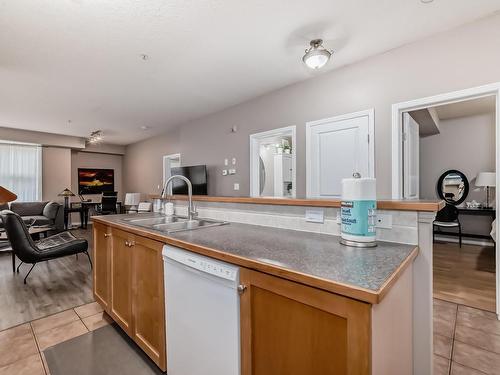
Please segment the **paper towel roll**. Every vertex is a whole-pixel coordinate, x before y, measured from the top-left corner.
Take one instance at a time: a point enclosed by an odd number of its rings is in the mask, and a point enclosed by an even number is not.
[[[376,179],[372,178],[361,178],[360,174],[355,174],[353,178],[343,179],[342,184],[341,219],[342,219],[341,230],[341,235],[342,239],[350,242],[354,245],[359,244],[365,246],[374,246],[376,237],[375,232],[376,206]]]

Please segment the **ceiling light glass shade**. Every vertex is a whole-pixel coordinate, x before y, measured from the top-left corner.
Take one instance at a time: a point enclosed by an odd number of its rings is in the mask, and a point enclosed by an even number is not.
[[[323,67],[329,60],[332,54],[333,53],[329,51],[322,46],[322,39],[311,40],[310,45],[311,47],[304,52],[306,52],[302,59],[307,66],[312,69],[319,69]]]

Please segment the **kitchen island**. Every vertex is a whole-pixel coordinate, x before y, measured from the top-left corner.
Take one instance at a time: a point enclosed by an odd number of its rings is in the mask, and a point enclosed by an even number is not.
[[[135,225],[129,221],[131,215],[94,217],[94,297],[128,335],[148,354],[162,370],[166,369],[165,303],[163,279],[162,247],[166,244],[240,266],[240,282],[244,287],[240,302],[242,374],[410,374],[412,370],[412,263],[418,252],[417,246],[382,242],[374,249],[361,249],[342,246],[336,236],[237,223],[169,234]]]

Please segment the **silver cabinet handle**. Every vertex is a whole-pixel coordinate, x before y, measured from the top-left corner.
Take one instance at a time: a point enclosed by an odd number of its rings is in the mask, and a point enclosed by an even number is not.
[[[112,235],[109,233],[105,233],[104,236],[106,238],[110,237]]]
[[[125,242],[125,246],[129,247],[129,242],[127,239]]]
[[[247,286],[243,284],[239,284],[241,285],[238,285],[237,290],[240,295],[244,293],[246,291],[247,287]]]

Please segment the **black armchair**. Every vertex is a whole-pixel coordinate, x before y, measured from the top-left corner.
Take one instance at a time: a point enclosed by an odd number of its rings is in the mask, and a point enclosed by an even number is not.
[[[21,264],[16,268],[19,273],[19,268],[22,263],[33,264],[23,280],[25,284],[29,275],[37,263],[66,256],[82,253],[87,254],[91,269],[92,263],[88,250],[88,242],[84,239],[78,239],[69,232],[62,232],[35,242],[31,237],[27,228],[21,217],[17,214],[9,210],[2,210],[0,214],[5,230],[13,251],[16,256],[21,260]]]

